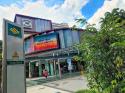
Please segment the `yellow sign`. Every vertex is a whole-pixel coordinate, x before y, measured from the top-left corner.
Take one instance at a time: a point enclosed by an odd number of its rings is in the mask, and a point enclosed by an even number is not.
[[[22,38],[21,28],[12,24],[8,23],[8,35],[10,35],[16,37]]]
[[[15,51],[12,56],[12,59],[18,59],[19,57],[18,53]]]
[[[16,28],[12,28],[10,29],[13,34],[19,34],[19,32]]]

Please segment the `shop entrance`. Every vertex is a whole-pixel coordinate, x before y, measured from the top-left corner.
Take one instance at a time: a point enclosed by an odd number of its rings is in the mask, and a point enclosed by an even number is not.
[[[32,76],[35,77],[39,77],[39,68],[37,63],[35,62],[33,63],[32,64],[33,68],[33,72]]]
[[[61,73],[64,74],[69,72],[68,69],[68,64],[65,62],[61,62],[60,65]]]

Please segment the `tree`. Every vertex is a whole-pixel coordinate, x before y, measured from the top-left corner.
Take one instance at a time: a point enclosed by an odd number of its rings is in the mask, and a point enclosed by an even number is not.
[[[83,42],[79,45],[76,47],[78,47],[80,51],[80,55],[76,58],[78,59],[78,58],[84,62],[85,62],[85,71],[86,71],[89,84],[90,88],[94,88],[94,89],[98,90],[99,93],[103,92],[104,93],[125,93],[125,73],[124,68],[125,68],[124,64],[125,60],[125,12],[124,10],[114,9],[110,12],[105,13],[105,17],[100,19],[102,20],[101,21],[100,20],[101,26],[98,32],[95,27],[94,27],[90,25],[88,26],[87,27],[86,31],[83,36],[82,39]],[[107,91],[109,92],[104,92]]]

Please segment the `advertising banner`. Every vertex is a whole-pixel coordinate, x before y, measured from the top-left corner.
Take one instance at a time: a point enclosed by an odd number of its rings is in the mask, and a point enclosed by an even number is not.
[[[68,67],[68,69],[70,72],[73,68],[72,67],[72,62],[70,58],[67,59]]]
[[[51,33],[53,34],[41,35],[36,36],[29,38],[25,39],[25,54],[36,52],[40,51],[44,51],[48,50],[55,49],[59,48],[59,44],[58,35],[57,33]]]
[[[2,80],[3,80],[2,83],[2,93],[26,93],[25,77],[24,62],[24,52],[23,35],[23,31],[22,27],[10,21],[4,19],[3,30],[3,55],[2,72],[2,77],[3,75]]]
[[[44,35],[36,36],[34,38],[34,51],[40,51],[52,49],[58,48],[58,45],[57,34],[52,34],[48,35]]]

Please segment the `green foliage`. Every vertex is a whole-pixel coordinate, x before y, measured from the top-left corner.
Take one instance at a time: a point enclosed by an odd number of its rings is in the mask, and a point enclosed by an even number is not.
[[[106,13],[104,18],[101,18],[101,22],[100,20],[101,26],[99,30],[99,31],[92,25],[88,25],[86,31],[83,36],[82,38],[82,42],[81,44],[77,46],[79,48],[80,52],[79,56],[74,58],[77,58],[77,60],[80,60],[84,62],[85,66],[85,71],[86,71],[89,84],[90,88],[94,89],[93,88],[98,90],[99,92],[100,93],[125,93],[125,86],[122,86],[125,78],[125,12],[124,10],[114,9],[113,9],[111,13],[109,12]]]
[[[80,90],[74,93],[99,93],[97,92],[93,89],[86,89],[84,90]]]

